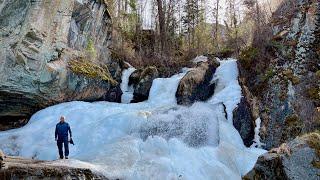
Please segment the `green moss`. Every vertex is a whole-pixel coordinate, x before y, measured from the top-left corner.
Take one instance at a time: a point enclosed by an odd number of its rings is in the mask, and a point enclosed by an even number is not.
[[[91,39],[89,39],[87,44],[86,51],[89,56],[90,56],[90,58],[94,59],[96,56],[96,50],[94,45],[94,41]]]
[[[118,83],[118,82],[114,80],[110,74],[110,73],[107,66],[103,65],[104,66],[100,66],[90,61],[86,60],[82,59],[84,58],[80,58],[76,60],[72,60],[68,62],[69,67],[74,73],[79,74],[86,76],[90,78],[99,79],[106,81],[112,84],[113,85],[117,85]]]
[[[316,132],[309,133],[302,136],[303,139],[308,143],[309,147],[314,149],[315,150],[318,157],[319,159],[320,155],[320,135],[319,131],[314,131]]]
[[[317,87],[312,87],[307,90],[308,97],[314,100],[320,100],[320,89]]]
[[[320,71],[319,69],[316,73],[316,77],[320,79]]]
[[[258,53],[258,49],[253,47],[248,47],[242,50],[241,51],[239,56],[239,60],[241,64],[242,64],[244,68],[249,69],[254,61],[257,57]]]
[[[261,78],[261,79],[263,82],[267,81],[275,75],[275,71],[274,73],[273,68],[272,70],[271,68],[267,70]]]
[[[299,77],[294,75],[293,71],[290,69],[283,71],[283,75],[295,85],[300,83],[300,79]]]
[[[285,45],[282,43],[278,41],[272,40],[271,39],[270,44],[271,46],[279,50],[281,50],[285,48]]]
[[[286,117],[284,121],[284,130],[283,130],[281,139],[283,143],[284,142],[287,141],[287,140],[297,136],[301,135],[302,130],[304,126],[303,122],[302,122],[296,114],[294,114]]]

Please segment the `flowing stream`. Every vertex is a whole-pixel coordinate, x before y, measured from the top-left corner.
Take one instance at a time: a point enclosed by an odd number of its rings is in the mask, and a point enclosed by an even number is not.
[[[181,73],[168,78],[161,78],[154,80],[148,101],[132,104],[104,102],[68,102],[49,107],[34,114],[27,125],[18,129],[0,132],[0,148],[7,154],[46,160],[54,160],[58,157],[57,149],[54,139],[54,128],[60,116],[64,115],[72,128],[75,145],[70,147],[70,160],[57,160],[50,163],[81,167],[86,167],[101,172],[109,178],[149,180],[150,179],[191,179],[211,180],[216,179],[239,179],[253,167],[259,155],[266,152],[262,149],[245,147],[239,134],[232,124],[232,111],[240,101],[241,95],[241,89],[238,82],[238,72],[236,60],[228,59],[221,62],[212,80],[217,83],[215,94],[206,102],[198,102],[189,107],[176,105],[175,93],[180,80],[186,73]],[[123,78],[128,78],[134,69],[128,69],[124,74]],[[131,96],[124,95],[123,102],[128,102]],[[222,104],[226,105],[227,118],[226,120]],[[123,79],[124,84],[128,82]],[[123,89],[128,88],[123,85]]]

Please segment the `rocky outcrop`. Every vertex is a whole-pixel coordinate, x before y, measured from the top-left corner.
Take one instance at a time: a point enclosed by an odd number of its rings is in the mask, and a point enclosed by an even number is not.
[[[215,83],[211,82],[213,74],[214,74],[216,69],[219,65],[220,64],[216,61],[211,60],[211,61],[204,62],[200,62],[181,79],[177,89],[176,96],[177,102],[178,104],[189,105],[195,102],[196,101],[202,101],[206,100],[213,95],[215,87]]]
[[[134,88],[133,99],[132,101],[133,103],[140,102],[144,101],[148,99],[150,90],[152,85],[153,80],[159,77],[159,73],[156,67],[150,66],[149,66],[139,73],[139,71],[134,72],[130,77],[129,82],[130,85],[130,78],[132,83],[136,82],[137,76],[139,76],[139,79],[137,84],[133,84]]]
[[[239,104],[238,105],[234,110],[233,113],[233,124],[234,126],[238,131],[245,145],[249,147],[253,142],[252,141],[254,137],[254,127],[255,127],[254,123],[254,119],[251,112],[252,112],[250,105],[245,97],[242,97]]]
[[[12,0],[0,1],[0,106],[0,130],[19,127],[25,124],[33,113],[40,109],[56,103],[73,100],[80,100],[91,101],[103,98],[111,87],[110,82],[97,78],[89,77],[80,73],[74,73],[68,66],[69,61],[82,57],[86,61],[90,61],[98,65],[105,64],[111,64],[108,47],[110,43],[111,33],[111,19],[107,10],[106,4],[102,1],[90,0],[84,0],[80,3],[74,0],[55,1],[47,0],[30,1]],[[109,66],[111,72],[115,72],[111,75],[119,76],[119,70],[114,70],[111,68],[117,66]]]
[[[129,82],[128,84],[129,86],[134,85],[139,83],[139,81],[141,74],[143,70],[144,69],[138,69],[136,70],[131,74],[129,78]]]
[[[42,161],[22,158],[16,157],[7,156],[4,160],[5,165],[0,171],[0,179],[6,180],[27,179],[33,180],[48,179],[75,179],[79,180],[82,179],[91,180],[96,179],[107,180],[107,178],[101,174],[93,171],[89,169],[69,166],[63,165],[69,163],[66,161],[60,160],[60,162],[56,161]]]
[[[259,158],[255,166],[243,179],[257,180],[264,179],[286,179],[290,180],[297,179],[319,179],[320,171],[320,134],[315,132],[314,132],[295,139],[287,144],[283,144],[279,147],[271,150],[267,153],[259,157]]]
[[[260,115],[262,122],[260,134],[262,142],[266,144],[265,148],[270,149],[288,141],[292,140],[297,136],[320,128],[320,77],[316,74],[320,74],[320,53],[319,49],[320,37],[320,2],[316,0],[285,0],[273,14],[270,26],[273,36],[271,35],[266,48],[268,55],[266,58],[255,57],[249,66],[252,68],[250,72],[245,73],[245,66],[240,70],[242,77],[246,78],[248,87],[253,94],[259,98],[259,104]],[[254,56],[256,50],[261,51],[253,47],[248,52]],[[262,67],[261,64],[267,64]]]

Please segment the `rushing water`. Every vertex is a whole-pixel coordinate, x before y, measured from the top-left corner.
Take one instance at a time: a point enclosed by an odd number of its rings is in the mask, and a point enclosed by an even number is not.
[[[230,59],[222,62],[212,80],[217,83],[216,91],[213,97],[206,102],[198,102],[189,107],[180,106],[176,104],[175,93],[179,82],[185,73],[178,74],[170,78],[161,78],[154,80],[148,101],[134,104],[99,102],[92,103],[84,102],[70,102],[49,107],[34,114],[27,125],[19,129],[11,130],[0,133],[0,148],[9,154],[48,160],[53,160],[57,158],[57,150],[54,138],[54,131],[55,125],[61,115],[65,116],[73,131],[73,138],[76,145],[71,147],[70,157],[78,160],[62,160],[51,162],[67,164],[74,166],[84,166],[103,173],[110,178],[139,179],[202,179],[239,179],[253,167],[259,155],[266,151],[259,149],[245,147],[238,133],[232,124],[232,111],[240,101],[241,95],[241,89],[237,80],[238,72],[235,60]],[[228,119],[225,118],[222,103],[225,104]]]

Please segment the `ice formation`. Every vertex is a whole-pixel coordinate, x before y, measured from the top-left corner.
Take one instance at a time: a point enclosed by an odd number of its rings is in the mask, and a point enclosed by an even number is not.
[[[0,133],[0,148],[8,154],[47,160],[57,159],[57,150],[54,138],[54,127],[61,115],[66,116],[66,121],[70,124],[73,131],[73,139],[77,145],[70,147],[70,158],[77,160],[69,160],[70,166],[84,166],[103,173],[109,178],[132,179],[162,179],[199,179],[203,180],[222,179],[239,179],[253,167],[259,155],[266,151],[256,148],[245,148],[239,134],[232,124],[232,111],[240,101],[241,95],[241,89],[237,80],[238,72],[236,61],[231,59],[221,61],[213,80],[217,83],[216,91],[213,97],[206,102],[198,102],[189,107],[180,106],[176,104],[175,94],[179,81],[185,73],[178,74],[170,78],[161,78],[154,80],[148,101],[132,104],[104,102],[71,102],[59,104],[42,110],[33,115],[28,124],[21,128]],[[228,121],[224,115],[222,103],[227,107]],[[52,163],[61,163],[68,164],[68,161],[52,161]]]
[[[132,67],[128,67],[130,68],[124,70],[122,74],[122,81],[120,87],[123,93],[121,97],[121,102],[124,103],[130,103],[133,97],[133,92],[134,90],[132,86],[133,85],[129,86],[129,78],[130,76],[136,69]]]

